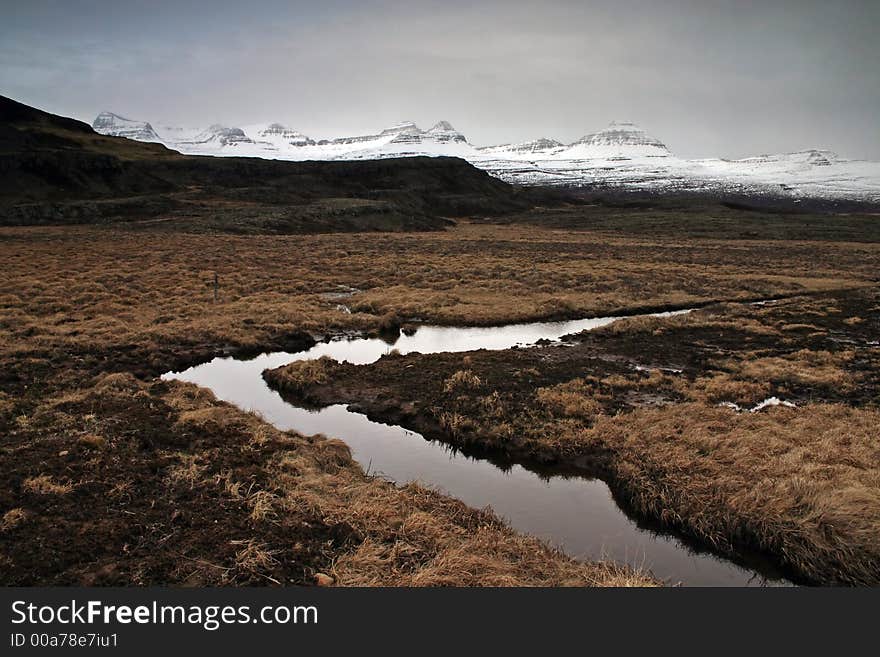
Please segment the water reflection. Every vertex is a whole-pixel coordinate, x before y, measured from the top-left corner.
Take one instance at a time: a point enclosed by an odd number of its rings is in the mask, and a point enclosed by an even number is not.
[[[376,423],[337,404],[315,411],[290,405],[264,383],[262,372],[294,361],[327,357],[358,364],[372,363],[393,348],[402,353],[464,352],[479,349],[499,350],[544,340],[556,340],[565,335],[609,324],[619,318],[609,317],[573,321],[533,323],[486,328],[467,328],[423,326],[410,336],[400,333],[392,346],[379,338],[350,338],[320,343],[305,352],[264,354],[253,359],[218,358],[180,373],[168,373],[162,378],[188,381],[211,389],[217,397],[246,410],[258,412],[276,427],[308,434],[321,433],[343,439],[364,468],[402,483],[414,480],[440,488],[475,508],[490,506],[516,529],[544,538],[573,556],[588,558],[606,557],[651,569],[655,575],[670,582],[692,585],[747,585],[768,583],[753,571],[708,554],[695,554],[677,539],[640,528],[619,509],[603,481],[580,478],[542,477],[518,465],[502,470],[488,461],[469,458],[401,427]],[[664,316],[688,311],[658,314]]]

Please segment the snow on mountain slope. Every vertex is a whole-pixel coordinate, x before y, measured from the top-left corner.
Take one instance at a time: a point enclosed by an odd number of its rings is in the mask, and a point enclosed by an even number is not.
[[[323,155],[338,158],[365,159],[419,155],[443,155],[465,157],[474,153],[475,149],[467,142],[466,138],[447,121],[440,121],[428,130],[422,130],[414,122],[403,122],[385,129],[376,135],[336,138],[327,143],[320,142],[313,156],[320,159]],[[332,150],[325,149],[327,146],[338,147]],[[340,146],[347,147],[340,150]]]
[[[365,159],[421,155],[434,156],[455,156],[467,159],[475,155],[477,151],[466,139],[463,134],[454,129],[448,121],[440,121],[427,131],[423,131],[413,124],[405,130],[401,130],[389,140],[379,143],[349,153],[345,156],[354,159]],[[387,130],[381,134],[387,134]]]
[[[589,186],[635,191],[662,192],[710,192],[797,198],[815,198],[880,202],[880,163],[845,160],[830,151],[814,150],[775,155],[765,155],[737,160],[711,159],[687,160],[674,156],[663,143],[631,122],[613,122],[605,129],[589,135],[565,147],[530,148],[526,145],[480,149],[476,157],[469,158],[473,164],[508,182],[524,185]]]
[[[630,122],[612,122],[609,126],[600,131],[586,136],[554,154],[556,158],[568,160],[583,159],[628,159],[654,157],[665,157],[670,155],[668,148],[659,140],[650,136],[642,129]]]
[[[447,121],[440,121],[428,130],[423,130],[411,121],[401,122],[374,134],[326,139],[318,141],[280,123],[256,124],[240,128],[215,124],[203,129],[162,126],[155,132],[148,123],[133,121],[105,112],[95,120],[94,127],[98,132],[145,141],[159,141],[181,153],[221,156],[245,156],[295,160],[318,159],[352,159],[393,157],[413,155],[451,156],[466,157],[476,152],[463,135]]]
[[[454,142],[465,143],[466,140],[463,134],[454,129],[452,125],[447,121],[440,121],[423,134],[438,143]]]
[[[215,124],[193,137],[176,142],[176,147],[187,148],[189,152],[213,153],[213,152],[226,147],[236,147],[243,144],[250,145],[255,143],[253,139],[247,136],[241,128],[228,127],[219,124]]]
[[[135,140],[149,142],[162,142],[160,138],[149,123],[129,119],[110,112],[102,112],[95,119],[92,126],[95,131],[103,134],[124,137]]]
[[[263,125],[244,126],[243,130],[246,134],[251,135],[256,143],[264,143],[278,150],[284,150],[291,146],[298,147],[312,146],[316,143],[313,139],[299,132],[280,123],[271,123]]]
[[[462,157],[500,179],[522,185],[588,186],[650,192],[707,192],[783,196],[793,199],[816,198],[880,202],[880,163],[846,160],[829,151],[815,150],[730,160],[716,158],[689,160],[676,157],[662,142],[630,122],[616,122],[569,145],[545,138],[514,144],[476,148],[448,122],[442,120],[426,131],[407,120],[371,134],[316,140],[280,123],[257,124],[240,128],[217,125],[199,129],[160,125],[155,131],[149,123],[127,119],[105,111],[96,118],[93,128],[99,132],[145,141],[158,141],[183,153],[222,156],[242,156],[297,160],[366,159],[422,155]]]
[[[838,159],[830,163],[812,164],[802,152],[769,157],[738,160],[709,159],[687,160],[673,156],[650,158],[622,158],[564,160],[557,157],[514,160],[484,156],[473,164],[508,182],[521,185],[540,185],[576,187],[589,186],[621,190],[672,193],[681,192],[705,192],[784,197],[794,200],[801,198],[837,200],[853,200],[880,203],[880,162],[859,161]]]
[[[421,132],[414,122],[408,121],[404,121],[389,127],[376,134],[353,136],[336,138],[329,140],[322,140],[318,145],[356,146],[360,148],[369,148],[378,146],[389,142],[398,137],[408,135],[416,134]]]
[[[524,156],[545,159],[556,159],[569,161],[578,160],[628,160],[650,158],[667,157],[672,154],[660,140],[650,136],[642,129],[630,122],[612,122],[608,127],[595,133],[590,134],[570,144],[565,145],[555,140],[544,138],[519,144],[495,146],[478,149],[481,156],[491,156],[501,159],[520,159]]]
[[[482,155],[501,157],[519,158],[525,155],[534,155],[543,154],[550,155],[566,147],[561,142],[543,137],[535,140],[513,144],[505,144],[478,148],[479,153]]]

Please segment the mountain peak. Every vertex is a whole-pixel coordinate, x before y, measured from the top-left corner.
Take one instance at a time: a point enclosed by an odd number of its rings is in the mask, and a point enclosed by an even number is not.
[[[455,130],[451,124],[447,121],[440,121],[427,131],[422,131],[413,123],[403,124],[406,128],[398,132],[391,142],[393,144],[415,144],[432,143],[439,144],[456,143],[467,144],[466,139],[463,134]],[[383,134],[389,133],[387,129]]]
[[[271,141],[280,140],[294,146],[299,146],[314,145],[315,141],[309,137],[281,123],[275,122],[269,124],[262,128],[255,128],[257,136],[263,139],[267,139]]]
[[[456,132],[453,126],[448,121],[442,120],[435,124],[432,128],[428,130],[428,133],[447,132]]]
[[[631,130],[638,131],[642,131],[642,129],[633,122],[629,121],[622,121],[612,120],[609,124],[607,129]]]
[[[380,136],[386,136],[404,134],[418,134],[422,132],[414,122],[410,121],[402,121],[383,130],[380,134]]]
[[[614,155],[616,150],[621,155],[652,155],[657,156],[670,154],[668,148],[659,140],[647,134],[645,130],[630,121],[612,121],[607,127],[597,132],[589,134],[572,144],[571,147],[578,147],[582,150],[594,149],[598,154],[607,154]]]
[[[221,146],[235,146],[243,143],[248,144],[254,141],[245,134],[241,128],[229,127],[219,124],[212,124],[205,130],[197,135],[191,140],[191,143],[198,144],[218,143]],[[190,143],[190,142],[180,142],[183,143]]]
[[[546,153],[562,148],[565,145],[554,139],[542,137],[534,140],[523,142],[484,147],[478,150],[488,154],[511,154],[526,155]]]
[[[149,122],[133,120],[108,111],[103,111],[97,115],[92,125],[93,129],[100,134],[124,137],[141,141],[154,142],[162,141]]]

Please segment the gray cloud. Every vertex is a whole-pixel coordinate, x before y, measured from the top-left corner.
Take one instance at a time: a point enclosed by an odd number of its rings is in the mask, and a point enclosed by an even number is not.
[[[738,156],[814,147],[828,147],[846,156],[880,159],[880,46],[873,31],[880,22],[880,2],[627,1],[563,2],[358,2],[295,3],[291,2],[48,2],[4,2],[0,27],[0,93],[87,121],[103,109],[156,122],[243,124],[277,119],[315,137],[371,131],[405,118],[424,124],[447,118],[477,145],[549,136],[569,142],[616,119],[635,120],[683,156]]]

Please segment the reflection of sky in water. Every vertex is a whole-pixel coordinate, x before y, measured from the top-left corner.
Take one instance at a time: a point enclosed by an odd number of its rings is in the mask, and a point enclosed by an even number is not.
[[[344,405],[334,405],[315,412],[290,405],[264,383],[261,372],[290,362],[327,356],[357,364],[372,363],[393,348],[402,353],[460,352],[481,349],[503,349],[544,339],[555,340],[561,336],[610,324],[615,317],[561,322],[537,323],[488,328],[421,327],[411,336],[401,335],[393,346],[373,337],[319,343],[306,352],[265,354],[251,360],[223,358],[164,377],[189,381],[211,389],[218,398],[259,414],[280,429],[292,429],[307,435],[319,433],[344,439],[363,468],[401,482],[415,480],[438,487],[475,508],[490,507],[517,529],[544,538],[574,556],[589,558],[606,557],[651,569],[660,578],[692,585],[742,585],[762,582],[752,572],[712,556],[691,554],[675,539],[641,530],[618,509],[602,481],[554,477],[547,481],[517,465],[505,472],[488,462],[455,455],[442,445],[425,441],[420,435],[400,427],[371,422],[364,415],[348,412]]]

